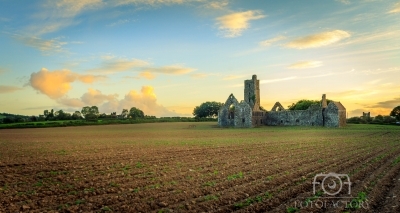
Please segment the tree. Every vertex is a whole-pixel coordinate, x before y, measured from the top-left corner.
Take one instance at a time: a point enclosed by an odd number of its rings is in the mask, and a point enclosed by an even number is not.
[[[139,109],[135,107],[132,107],[129,111],[129,116],[134,119],[140,118],[144,118],[144,114],[143,111],[142,111]]]
[[[82,119],[82,115],[80,111],[76,111],[72,114],[71,118],[75,120]]]
[[[396,119],[390,116],[384,116],[383,121],[384,123],[389,124],[393,123],[397,120]]]
[[[93,106],[89,107],[90,106],[86,106],[82,108],[81,113],[86,119],[87,115],[90,115],[90,119],[97,118],[99,115],[99,111],[97,106]]]
[[[212,101],[214,102],[205,102],[200,105],[201,106],[196,106],[193,111],[193,115],[196,117],[200,118],[211,117],[217,117],[219,109],[223,106],[223,103]]]
[[[99,116],[99,118],[107,118],[107,115],[105,113],[101,113]]]
[[[374,117],[371,123],[378,124],[382,124],[384,120],[384,117],[382,115],[378,115]]]
[[[60,111],[56,111],[54,114],[55,119],[58,120],[65,120],[66,116],[64,111],[62,110],[58,110]]]
[[[50,112],[48,110],[44,110],[45,120],[54,120],[54,111],[52,108]]]
[[[390,116],[392,116],[396,117],[397,120],[400,120],[400,106],[395,107],[392,111],[391,110]]]
[[[292,104],[288,106],[288,110],[305,110],[309,108],[312,105],[316,104],[321,105],[321,101],[315,100],[311,100],[303,99],[301,100],[300,100],[296,103],[292,103]],[[327,99],[327,104],[329,104],[332,100]]]
[[[121,118],[123,119],[127,118],[128,114],[128,110],[127,109],[123,109],[121,114]]]

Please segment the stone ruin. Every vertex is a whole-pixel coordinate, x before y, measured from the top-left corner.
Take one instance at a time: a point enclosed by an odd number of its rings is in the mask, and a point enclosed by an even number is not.
[[[285,110],[283,106],[277,101],[270,111],[262,111],[260,108],[260,96],[259,81],[256,75],[252,75],[252,79],[244,81],[244,99],[239,103],[232,93],[225,102],[225,103],[220,109],[218,115],[218,125],[222,127],[254,127],[264,125],[268,125],[273,126],[280,125],[295,126],[293,125],[307,126],[342,127],[346,125],[346,108],[339,102],[331,102],[327,105],[326,96],[324,93],[320,104],[311,105],[307,110]]]

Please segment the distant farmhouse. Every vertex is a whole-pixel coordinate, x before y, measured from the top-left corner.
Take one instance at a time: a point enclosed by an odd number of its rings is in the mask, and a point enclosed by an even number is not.
[[[252,79],[244,81],[244,99],[239,103],[233,94],[231,94],[220,109],[218,115],[218,125],[222,127],[252,127],[264,125],[270,125],[274,126],[279,125],[292,126],[296,125],[303,126],[314,126],[337,127],[342,127],[346,125],[346,108],[339,102],[335,102],[333,101],[327,104],[326,95],[322,95],[322,99],[320,104],[312,105],[306,110],[285,110],[283,106],[277,101],[270,111],[262,111],[260,108],[260,96],[259,81],[256,75],[252,75]]]

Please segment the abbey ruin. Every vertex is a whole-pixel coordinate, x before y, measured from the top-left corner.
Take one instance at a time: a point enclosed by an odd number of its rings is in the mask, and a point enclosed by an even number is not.
[[[283,106],[277,101],[270,111],[264,111],[260,109],[260,94],[259,81],[256,75],[252,75],[252,79],[244,81],[244,100],[238,102],[234,95],[230,94],[224,105],[220,109],[218,115],[218,125],[222,127],[252,127],[264,125],[291,125],[312,126],[341,127],[346,125],[346,108],[339,102],[335,102],[333,101],[327,104],[326,95],[323,94],[320,104],[312,105],[307,110],[285,110]]]

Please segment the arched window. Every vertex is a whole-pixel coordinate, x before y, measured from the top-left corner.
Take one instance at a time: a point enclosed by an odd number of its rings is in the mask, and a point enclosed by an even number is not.
[[[234,119],[235,108],[234,104],[231,104],[229,108],[229,112],[228,119]]]

